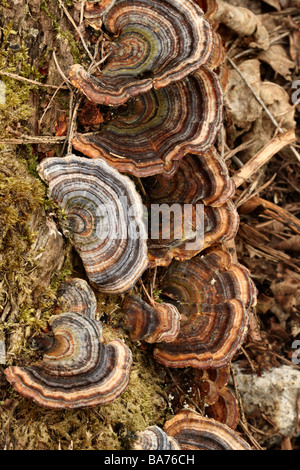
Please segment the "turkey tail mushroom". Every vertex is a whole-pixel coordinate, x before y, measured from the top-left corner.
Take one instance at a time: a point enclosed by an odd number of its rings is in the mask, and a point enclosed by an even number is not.
[[[102,325],[94,319],[74,312],[67,312],[52,317],[49,322],[54,336],[45,352],[43,360],[34,365],[26,367],[11,366],[4,371],[7,379],[22,396],[32,399],[41,406],[56,409],[72,409],[100,405],[112,402],[124,392],[128,385],[132,359],[131,351],[121,340],[117,339],[106,344],[102,343]]]
[[[163,173],[165,177],[171,178],[178,168],[181,159],[189,152],[204,153],[209,150],[216,138],[222,122],[222,114],[223,93],[218,77],[214,72],[202,67],[196,72],[181,80],[165,88],[144,94],[129,102],[125,109],[116,110],[115,117],[108,123],[103,125],[100,131],[95,133],[79,134],[73,139],[73,145],[75,149],[92,158],[104,157],[110,165],[116,168],[121,172],[127,172],[139,177],[151,176],[155,174]]]
[[[167,435],[175,439],[178,443],[181,450],[252,450],[248,443],[244,440],[234,431],[225,425],[211,419],[204,417],[194,411],[184,410],[175,415],[175,417],[165,423],[164,430]]]
[[[140,197],[136,190],[133,182],[128,178],[109,166],[103,159],[91,160],[73,155],[62,158],[47,158],[42,161],[39,167],[39,174],[49,186],[49,197],[53,199],[64,212],[65,218],[63,229],[64,233],[70,237],[83,262],[87,275],[92,283],[100,290],[107,293],[123,293],[132,288],[148,266],[146,231],[143,221],[143,209]]]
[[[131,341],[137,341],[144,340],[149,343],[168,342],[173,341],[179,333],[180,323],[180,313],[174,305],[170,304],[153,302],[151,306],[141,299],[131,295],[127,295],[122,306],[122,310],[125,316],[125,328],[129,330]]]
[[[186,320],[181,322],[180,331],[176,339],[170,343],[162,343],[155,346],[154,353],[154,358],[167,367],[173,367],[180,368],[189,366],[202,369],[223,367],[228,364],[245,339],[249,320],[248,310],[256,301],[256,290],[247,269],[240,265],[232,263],[230,255],[222,250],[213,250],[204,256],[198,256],[186,262],[173,262],[168,269],[162,288],[163,294],[172,300]]]
[[[157,0],[117,0],[112,7],[103,15],[103,23],[106,30],[113,38],[111,42],[111,54],[99,78],[89,75],[81,65],[76,64],[71,67],[70,74],[70,82],[79,89],[92,101],[96,103],[115,106],[125,103],[128,99],[149,91],[153,88],[157,90],[182,79],[209,61],[214,47],[214,37],[213,30],[208,22],[204,19],[202,9],[192,0],[166,0],[162,2]]]
[[[143,431],[138,433],[133,446],[133,450],[147,450],[145,451],[154,450],[180,450],[180,447],[176,440],[171,437],[167,436],[165,432],[157,426],[150,426]]]

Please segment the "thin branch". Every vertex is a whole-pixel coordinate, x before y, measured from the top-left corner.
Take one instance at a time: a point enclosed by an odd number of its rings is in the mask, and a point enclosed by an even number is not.
[[[7,139],[0,140],[0,145],[15,145],[36,144],[63,144],[65,140],[65,136],[31,136],[21,135],[19,138]]]
[[[66,87],[59,85],[59,86],[48,84],[44,84],[35,80],[32,80],[18,75],[13,73],[8,72],[0,71],[0,75],[1,75],[20,81],[28,83],[32,85],[42,87],[54,89],[57,91],[60,89],[66,89]]]
[[[80,31],[75,22],[70,14],[62,1],[63,0],[58,0],[66,15],[69,20],[77,32],[83,45],[83,46],[92,62],[93,63],[94,63],[94,59],[89,49],[88,48],[86,43]]]

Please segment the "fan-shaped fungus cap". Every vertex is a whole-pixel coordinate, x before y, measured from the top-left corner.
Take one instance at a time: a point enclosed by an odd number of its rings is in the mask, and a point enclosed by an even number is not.
[[[124,110],[119,109],[112,121],[104,125],[99,132],[91,134],[78,134],[73,140],[73,146],[82,153],[92,158],[103,157],[114,167],[123,172],[127,172],[140,177],[149,176],[163,172],[166,177],[172,177],[178,167],[179,163],[183,156],[190,152],[206,152],[214,142],[222,122],[222,108],[223,94],[218,77],[215,73],[203,67],[184,79],[160,90],[153,90],[149,93],[141,95],[128,103]]]
[[[166,342],[173,341],[179,333],[180,323],[180,313],[174,305],[170,304],[153,302],[153,305],[151,306],[141,299],[132,295],[128,295],[123,302],[122,310],[126,317],[126,327],[130,333],[130,339],[133,341],[137,341],[144,340],[149,343]]]
[[[168,268],[164,282],[162,286],[163,294],[173,300],[180,312],[187,319],[181,322],[180,331],[174,342],[157,344],[154,351],[154,358],[167,367],[185,367],[189,366],[202,369],[223,367],[230,361],[243,342],[247,333],[248,321],[247,309],[255,303],[256,297],[256,291],[247,269],[238,264],[232,264],[230,255],[223,250],[215,250],[202,257],[198,256],[186,262],[175,262]]]
[[[117,0],[113,6],[103,17],[103,22],[107,32],[115,36],[109,48],[111,53],[99,78],[90,76],[80,65],[76,64],[70,70],[70,82],[82,91],[90,100],[100,104],[110,105],[114,106],[125,103],[128,99],[149,91],[152,87],[159,89],[167,86],[171,83],[182,79],[209,61],[214,45],[214,37],[213,30],[209,24],[203,17],[203,12],[193,0],[166,0],[162,1],[154,0]]]
[[[180,162],[179,167],[175,174],[172,178],[166,178],[160,174],[146,179],[142,182],[147,191],[147,195],[152,203],[167,204],[175,203],[184,204],[193,204],[201,200],[206,205],[217,207],[222,205],[232,198],[235,192],[235,186],[233,181],[230,177],[227,167],[225,163],[218,154],[215,148],[211,147],[204,155],[187,154]]]
[[[183,410],[165,424],[164,429],[167,435],[173,437],[179,443],[181,450],[251,450],[251,447],[236,433],[231,429],[225,425],[211,419],[203,417],[194,411],[187,410]]]
[[[239,409],[236,397],[233,394],[227,387],[224,387],[218,391],[218,398],[215,403],[206,407],[205,409],[206,415],[210,418],[214,419],[219,422],[225,424],[232,429],[236,428],[239,422],[240,415],[239,414]]]
[[[137,438],[134,443],[133,450],[180,450],[179,445],[176,440],[171,437],[167,436],[165,432],[157,426],[151,426],[147,428],[146,427],[145,431],[137,433]]]
[[[72,155],[62,158],[47,158],[42,161],[39,168],[39,173],[49,187],[49,196],[56,202],[66,215],[66,221],[63,228],[65,234],[70,235],[76,249],[81,257],[88,277],[101,291],[109,293],[122,293],[132,288],[148,266],[146,232],[143,220],[143,209],[140,197],[136,190],[133,182],[127,177],[120,174],[102,159],[92,160]]]
[[[86,407],[109,403],[116,399],[127,388],[132,360],[131,350],[119,339],[103,344],[101,336],[101,324],[90,318],[74,312],[67,312],[51,317],[50,323],[54,336],[51,346],[45,353],[42,361],[29,367],[21,367],[13,366],[6,369],[5,374],[7,379],[20,394],[35,401],[42,406],[57,409]]]
[[[220,207],[203,206],[201,202],[189,208],[185,205],[174,204],[162,204],[157,212],[162,214],[161,218],[151,214],[151,237],[148,241],[149,258],[151,267],[158,266],[168,266],[171,262],[173,258],[180,261],[184,261],[190,259],[207,248],[215,244],[232,240],[236,235],[239,224],[239,217],[236,207],[231,200]],[[174,218],[172,223],[164,223],[170,219],[169,214],[174,212]]]
[[[67,311],[72,312],[78,313],[82,315],[86,315],[90,318],[94,319],[96,314],[97,306],[97,301],[94,293],[86,281],[82,279],[78,278],[73,278],[67,279],[60,285],[57,295],[57,300],[55,308],[55,314],[59,314]]]

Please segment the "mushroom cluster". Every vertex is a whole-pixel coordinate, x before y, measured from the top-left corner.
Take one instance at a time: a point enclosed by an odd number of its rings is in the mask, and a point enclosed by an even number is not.
[[[84,2],[84,15],[100,28],[103,24],[108,39],[106,46],[107,58],[100,74],[93,75],[78,64],[71,66],[69,80],[92,104],[98,117],[93,123],[94,132],[87,132],[83,125],[74,135],[73,147],[84,156],[68,155],[63,158],[46,158],[39,164],[39,174],[48,186],[48,194],[61,210],[61,229],[79,254],[90,284],[95,289],[108,294],[126,294],[122,306],[125,327],[132,341],[144,341],[153,345],[153,356],[162,366],[176,368],[192,367],[200,371],[200,393],[204,396],[213,420],[185,410],[166,423],[164,431],[154,425],[140,434],[135,449],[249,449],[248,445],[234,433],[238,414],[235,399],[226,387],[228,379],[228,366],[245,339],[249,321],[249,311],[256,301],[256,289],[246,268],[233,261],[226,244],[235,238],[240,220],[233,199],[235,187],[224,161],[214,146],[223,118],[223,98],[224,78],[221,67],[224,56],[221,39],[214,29],[215,1],[197,0],[104,0]],[[62,284],[50,326],[53,333],[36,342],[44,347],[43,361],[28,367],[12,366],[5,370],[6,377],[20,393],[43,406],[55,408],[74,408],[109,403],[120,395],[128,385],[132,354],[121,340],[103,343],[101,325],[95,318],[97,304],[94,292],[83,279],[72,279]],[[162,298],[144,300],[132,290],[146,270],[159,267],[164,268],[160,288]],[[167,230],[163,222],[171,213],[172,222]],[[153,218],[154,206],[159,208],[160,218]],[[138,181],[142,196],[134,184]],[[85,111],[83,122],[89,122]]]

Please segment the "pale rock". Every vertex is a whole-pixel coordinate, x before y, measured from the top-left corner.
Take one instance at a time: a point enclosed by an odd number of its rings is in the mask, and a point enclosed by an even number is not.
[[[282,435],[292,437],[297,426],[297,399],[300,387],[300,371],[291,366],[285,365],[263,372],[261,376],[247,373],[236,363],[231,365],[235,371],[238,388],[241,395],[244,409],[247,418],[256,415],[256,426],[259,421],[258,416],[264,415],[277,426],[273,428],[265,419],[261,418],[261,429],[266,435],[257,434],[256,437],[263,445],[271,446],[280,443]]]

